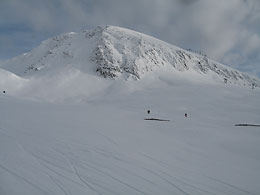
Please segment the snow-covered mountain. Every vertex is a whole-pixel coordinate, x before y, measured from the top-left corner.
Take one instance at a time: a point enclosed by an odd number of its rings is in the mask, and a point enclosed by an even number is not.
[[[31,52],[5,62],[0,69],[0,195],[134,195],[260,195],[260,133],[259,129],[260,103],[260,88],[244,87],[254,84],[259,87],[259,80],[196,54],[184,50],[143,34],[116,27],[107,26],[77,33],[67,33],[45,41]],[[255,126],[234,126],[241,123],[251,124]],[[162,119],[167,121],[149,120],[143,119]],[[226,78],[227,84],[223,83]]]
[[[23,77],[54,74],[63,70],[73,68],[92,75],[98,73],[104,77],[114,78],[123,76],[127,78],[131,77],[138,80],[148,72],[162,68],[169,67],[176,71],[183,72],[194,72],[205,75],[209,75],[217,80],[232,83],[238,83],[244,85],[255,86],[260,86],[260,80],[216,62],[209,59],[204,55],[195,54],[164,42],[155,38],[130,30],[118,27],[110,26],[100,26],[93,30],[89,30],[78,33],[66,33],[44,41],[41,45],[30,52],[9,60],[2,65],[3,68]]]

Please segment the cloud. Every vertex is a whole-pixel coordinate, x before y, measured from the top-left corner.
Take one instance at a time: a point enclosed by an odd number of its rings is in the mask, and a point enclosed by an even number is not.
[[[15,50],[21,49],[21,54],[25,48],[20,46],[22,41],[15,37],[30,39],[35,43],[28,44],[28,47],[38,44],[42,40],[60,33],[70,31],[77,31],[92,28],[101,24],[110,24],[125,27],[151,35],[168,42],[184,48],[190,48],[202,51],[212,58],[227,64],[235,65],[239,68],[247,66],[246,70],[250,72],[255,72],[260,65],[254,62],[259,59],[260,22],[260,1],[256,0],[220,0],[216,1],[212,0],[108,0],[18,0],[0,0],[0,18],[6,18],[0,21],[0,40],[5,39],[5,45],[8,45],[8,38],[13,42],[9,47],[18,47]],[[13,31],[17,31],[12,35],[5,30],[7,26],[13,26]],[[4,55],[13,50],[11,48],[5,52],[1,43],[0,50]],[[29,30],[25,32],[19,28],[24,25]]]

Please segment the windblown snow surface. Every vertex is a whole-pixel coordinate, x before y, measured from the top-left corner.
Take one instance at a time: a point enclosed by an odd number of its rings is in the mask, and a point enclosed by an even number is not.
[[[256,195],[260,194],[260,128],[247,126],[243,127],[233,126],[241,123],[260,124],[260,90],[257,86],[258,79],[216,63],[222,73],[218,74],[210,68],[214,61],[202,62],[201,69],[196,66],[195,59],[202,59],[197,54],[186,53],[192,57],[180,62],[176,55],[165,59],[164,65],[157,66],[152,62],[145,61],[160,57],[145,57],[131,63],[134,58],[129,46],[134,34],[127,30],[132,36],[125,34],[125,30],[115,27],[108,27],[114,31],[118,31],[129,38],[124,50],[114,49],[111,55],[100,54],[95,48],[101,48],[100,41],[104,34],[93,39],[95,30],[83,32],[78,38],[74,33],[66,34],[76,38],[69,45],[57,46],[48,54],[50,44],[56,44],[50,39],[29,53],[3,63],[0,75],[0,195],[39,195],[43,194],[72,195],[120,195],[124,194],[171,195]],[[158,40],[138,34],[146,42],[156,45]],[[122,42],[113,40],[109,47],[121,48]],[[125,51],[129,49],[130,56],[126,57],[123,52],[115,54],[114,51]],[[157,118],[171,121],[149,121],[144,118]],[[174,47],[160,41],[162,48]],[[228,76],[229,71],[228,83],[224,83],[222,79]],[[118,58],[118,67],[116,62],[109,57]],[[190,68],[182,70],[184,63]],[[254,89],[250,86],[253,82],[257,85]],[[85,47],[84,39],[91,46]],[[177,60],[171,64],[170,59]],[[148,108],[152,112],[147,114]],[[188,117],[183,117],[186,112]],[[237,75],[235,80],[233,73]]]

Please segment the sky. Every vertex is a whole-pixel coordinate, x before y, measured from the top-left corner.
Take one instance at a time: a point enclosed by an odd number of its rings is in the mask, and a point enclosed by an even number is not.
[[[112,25],[127,28],[153,36],[167,42],[185,49],[189,49],[202,52],[212,59],[240,70],[260,77],[260,0],[146,0],[36,0],[0,0],[0,62],[29,51],[40,44],[44,40],[65,32],[77,32],[83,30],[94,28],[99,25]]]

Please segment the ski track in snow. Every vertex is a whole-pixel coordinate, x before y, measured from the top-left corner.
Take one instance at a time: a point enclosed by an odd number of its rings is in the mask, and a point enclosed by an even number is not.
[[[24,177],[21,176],[17,174],[11,170],[7,168],[1,164],[0,163],[0,168],[8,173],[12,175],[19,180],[20,180],[28,184],[34,188],[40,191],[41,193],[46,194],[53,194],[50,192],[46,191],[46,189],[42,188],[39,186],[28,180]]]

